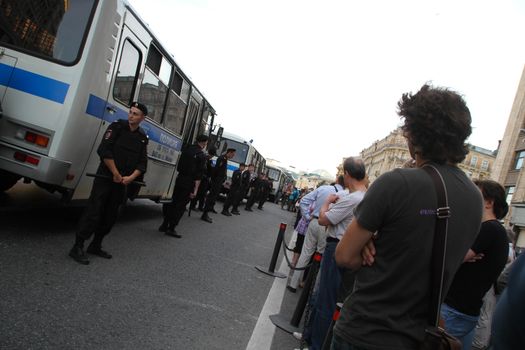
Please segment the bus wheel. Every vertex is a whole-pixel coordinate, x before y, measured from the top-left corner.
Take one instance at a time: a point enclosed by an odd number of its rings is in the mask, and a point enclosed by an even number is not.
[[[0,192],[2,192],[6,191],[15,185],[17,182],[21,177],[21,176],[13,174],[4,170],[0,169]]]

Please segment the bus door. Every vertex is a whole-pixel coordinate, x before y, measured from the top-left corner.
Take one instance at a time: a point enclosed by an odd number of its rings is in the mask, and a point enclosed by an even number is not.
[[[190,98],[190,103],[189,103],[183,140],[184,145],[189,145],[193,143],[197,136],[196,134],[198,131],[197,129],[198,127],[201,104],[198,99],[201,96],[197,96],[192,94]]]
[[[100,110],[102,122],[95,142],[86,167],[83,174],[94,173],[98,166],[100,159],[97,153],[97,149],[109,124],[119,119],[127,119],[130,104],[134,99],[139,76],[146,52],[146,48],[139,38],[130,30],[127,19],[125,19],[123,25],[119,41],[116,47],[117,52],[114,65],[112,69],[112,80],[106,95],[97,97],[91,95],[89,103],[91,107]],[[78,187],[74,197],[83,198],[89,195],[89,191],[92,180],[90,177],[83,176],[81,183]],[[132,17],[130,13],[126,13],[126,17]]]
[[[139,75],[146,56],[147,49],[144,45],[129,28],[125,22],[119,46],[119,52],[117,60],[116,68],[113,75],[113,81],[108,92],[107,100],[103,119],[107,124],[119,119],[127,119],[128,115],[129,106],[135,99],[138,83]]]
[[[3,48],[0,48],[0,103],[3,103],[4,96],[11,79],[14,68],[16,64],[16,58],[6,55]]]

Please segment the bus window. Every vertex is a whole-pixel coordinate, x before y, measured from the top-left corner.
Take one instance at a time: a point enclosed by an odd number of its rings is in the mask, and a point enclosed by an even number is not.
[[[224,153],[228,148],[232,148],[236,149],[235,156],[231,160],[232,162],[241,163],[247,163],[247,157],[249,149],[249,145],[245,144],[235,141],[223,138],[220,143],[218,150],[218,155]]]
[[[164,58],[164,57],[154,45],[151,45],[149,50],[148,55],[146,62],[146,66],[150,68],[152,72],[156,74],[162,82],[168,85],[170,81],[171,71],[172,71],[172,67],[171,63]]]
[[[162,115],[164,107],[166,96],[168,90],[167,86],[160,81],[147,67],[144,72],[144,77],[141,86],[138,100],[143,103],[148,107],[148,117],[160,123],[162,119]]]
[[[166,110],[164,121],[165,127],[171,130],[177,134],[181,136],[183,129],[185,112],[186,110],[186,104],[174,91],[170,90]]]
[[[181,75],[177,72],[175,72],[173,79],[170,86],[171,90],[172,90],[179,96],[181,96],[183,81],[184,81]]]
[[[74,63],[80,56],[81,48],[89,26],[89,21],[94,8],[95,0],[44,1],[33,1],[5,0],[0,2],[0,15],[2,24],[0,28],[0,43],[26,50],[34,54],[57,60],[69,64]]]
[[[123,46],[120,62],[113,89],[114,98],[127,106],[131,104],[135,89],[141,60],[141,52],[127,39]]]
[[[213,116],[212,112],[208,109],[206,109],[203,114],[203,117],[201,121],[201,125],[200,125],[198,134],[204,134],[208,135],[210,133]]]
[[[281,172],[280,171],[276,169],[268,168],[268,177],[274,181],[278,181],[280,180],[280,176]]]
[[[139,93],[139,100],[148,107],[148,117],[160,123],[162,120],[168,89],[169,80],[171,75],[172,66],[162,55],[154,45],[151,44],[146,62],[146,68],[144,72],[144,76]]]

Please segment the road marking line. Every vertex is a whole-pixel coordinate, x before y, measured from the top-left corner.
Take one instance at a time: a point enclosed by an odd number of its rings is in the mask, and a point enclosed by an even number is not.
[[[254,329],[246,350],[263,350],[270,349],[272,344],[276,328],[269,318],[270,315],[277,314],[280,312],[281,306],[286,288],[287,280],[286,278],[275,278],[267,298],[259,316],[258,320]],[[283,258],[278,271],[287,274],[287,271],[284,271],[287,266],[285,259]]]

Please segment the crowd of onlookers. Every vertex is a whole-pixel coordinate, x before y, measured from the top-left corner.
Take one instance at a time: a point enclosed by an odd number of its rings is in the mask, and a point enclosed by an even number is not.
[[[343,163],[344,174],[332,184],[320,186],[311,192],[292,189],[282,196],[281,205],[291,211],[298,208],[293,240],[294,250],[287,289],[294,294],[301,285],[301,275],[316,251],[323,255],[314,287],[309,295],[308,310],[303,332],[293,334],[311,349],[355,350],[378,349],[422,349],[432,338],[432,330],[439,326],[461,343],[462,349],[521,349],[525,347],[525,308],[522,299],[525,294],[525,254],[515,259],[513,239],[501,222],[509,210],[502,184],[486,179],[471,181],[457,165],[469,153],[465,143],[472,130],[470,113],[462,97],[451,90],[424,85],[416,94],[404,94],[398,104],[398,113],[403,119],[403,129],[413,160],[404,167],[385,173],[369,185],[363,160],[349,157]],[[338,301],[344,303],[334,326],[333,319]]]
[[[315,349],[350,350],[421,350],[435,336],[440,337],[439,325],[460,342],[463,349],[524,349],[525,302],[525,253],[514,260],[506,230],[501,221],[509,212],[504,188],[497,182],[484,179],[472,181],[457,166],[468,153],[466,141],[472,130],[470,112],[461,96],[452,90],[424,85],[416,94],[404,93],[398,104],[398,114],[403,120],[402,128],[413,160],[404,167],[385,173],[369,184],[363,159],[348,157],[343,164],[343,173],[334,183],[306,191],[288,186],[281,197],[281,208],[297,212],[294,253],[288,290],[295,293],[300,286],[301,273],[316,251],[323,255],[310,300],[304,332],[295,335]],[[80,223],[70,255],[77,262],[86,265],[90,263],[84,251],[84,243],[93,237],[86,253],[108,259],[113,257],[102,248],[102,241],[114,225],[122,199],[132,194],[133,185],[139,185],[147,168],[147,136],[139,126],[149,111],[142,103],[133,102],[126,120],[119,120],[109,125],[97,151],[101,159],[88,204]],[[214,206],[227,175],[228,160],[234,157],[236,150],[230,147],[214,160],[207,147],[207,135],[197,135],[196,143],[182,150],[172,201],[163,206],[163,221],[159,229],[167,235],[180,238],[175,229],[190,202],[195,210],[199,198],[203,199],[201,220],[212,223],[208,213],[215,212]],[[248,192],[246,211],[250,211],[255,202],[260,210],[271,191],[271,181],[263,174],[254,175],[253,165],[243,165],[234,172],[222,215],[240,215],[238,207]],[[332,333],[331,326],[337,302],[344,302]],[[357,123],[348,127],[349,138],[360,129]]]

